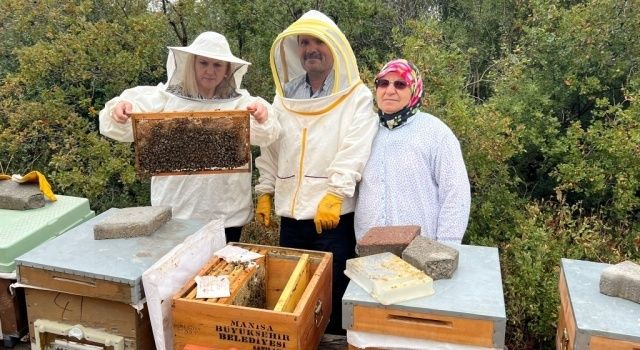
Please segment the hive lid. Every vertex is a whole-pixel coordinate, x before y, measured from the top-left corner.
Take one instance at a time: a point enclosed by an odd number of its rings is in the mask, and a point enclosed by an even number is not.
[[[21,211],[15,210],[0,209],[0,272],[10,273],[15,270],[15,259],[25,253],[49,239],[55,237],[94,216],[94,212],[89,208],[89,201],[85,198],[57,195],[57,201],[51,202],[47,201],[44,207],[40,208]]]
[[[489,319],[498,321],[505,325],[506,316],[498,252],[497,248],[490,247],[474,246],[445,243],[459,251],[459,261],[458,268],[450,279],[437,280],[433,282],[435,293],[428,297],[419,298],[392,305],[394,309],[454,316],[463,316],[476,319]],[[352,280],[348,286],[342,300],[344,306],[348,308],[352,305],[365,305],[379,308],[380,303],[361,287]],[[352,320],[345,320],[346,324],[351,324]],[[350,317],[347,313],[344,317]]]
[[[173,248],[184,241],[186,237],[194,233],[203,226],[202,222],[195,220],[172,219],[149,236],[145,236],[123,239],[95,240],[93,230],[95,224],[114,214],[120,209],[112,208],[88,221],[45,243],[16,259],[17,266],[31,267],[49,271],[58,271],[75,275],[126,284],[133,288],[134,303],[142,299],[141,277],[143,272]],[[18,281],[21,273],[18,269]]]

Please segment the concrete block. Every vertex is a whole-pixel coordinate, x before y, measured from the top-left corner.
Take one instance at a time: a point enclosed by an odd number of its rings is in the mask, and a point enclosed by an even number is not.
[[[145,207],[134,207],[119,209],[112,215],[94,226],[94,239],[98,240],[102,239],[123,238],[128,238],[142,236],[147,236],[153,233],[165,223],[172,218],[171,207],[165,206],[147,206]]]
[[[396,226],[374,227],[367,231],[363,237],[357,242],[356,251],[359,256],[367,256],[386,252],[390,252],[400,257],[403,251],[415,237],[420,235],[420,226],[414,225]]]
[[[418,236],[408,246],[401,255],[403,259],[417,268],[423,271],[434,280],[451,278],[458,265],[458,258],[459,254],[457,250],[453,248],[426,237]]]
[[[625,261],[623,262],[606,268],[602,271],[599,284],[601,293],[610,296],[623,298],[632,301],[636,303],[640,303],[640,265],[637,264],[631,261]]]
[[[39,188],[39,185],[35,183],[20,183],[10,180],[0,180],[0,209],[21,210],[40,208],[45,205],[45,199]]]

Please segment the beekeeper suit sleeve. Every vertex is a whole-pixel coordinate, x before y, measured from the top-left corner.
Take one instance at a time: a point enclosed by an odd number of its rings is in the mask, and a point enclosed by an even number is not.
[[[333,160],[328,170],[329,175],[328,184],[328,192],[343,197],[353,197],[355,192],[356,184],[361,179],[361,175],[370,153],[372,142],[378,128],[378,122],[373,111],[372,98],[371,92],[364,87],[358,92],[356,100],[357,109],[351,124],[346,129],[345,135]]]
[[[269,146],[260,148],[261,155],[255,159],[256,166],[259,170],[259,177],[258,182],[255,187],[255,191],[257,196],[265,194],[274,194],[275,190],[275,183],[277,172],[277,143]]]
[[[267,146],[274,142],[279,136],[281,128],[273,109],[270,103],[260,97],[253,97],[249,96],[249,103],[245,103],[242,107],[245,108],[250,103],[261,103],[266,108],[268,119],[261,124],[257,122],[252,115],[250,119],[250,144],[257,146]]]
[[[129,101],[132,105],[132,112],[136,113],[145,112],[158,112],[163,111],[167,100],[166,94],[162,91],[164,87],[163,83],[156,86],[139,86],[125,90],[121,95],[112,99],[106,103],[104,108],[99,112],[99,129],[101,134],[117,141],[124,142],[133,142],[133,130],[130,118],[126,123],[119,123],[113,120],[112,115],[117,104],[122,101]]]

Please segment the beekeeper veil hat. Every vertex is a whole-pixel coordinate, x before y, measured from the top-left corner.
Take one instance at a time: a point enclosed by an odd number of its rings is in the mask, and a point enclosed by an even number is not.
[[[248,68],[251,63],[234,56],[225,37],[217,32],[203,32],[188,46],[184,47],[168,47],[169,51],[167,62],[167,75],[168,77],[167,86],[179,86],[185,89],[185,84],[189,77],[194,75],[194,61],[196,55],[231,63],[227,79],[219,84],[227,84],[234,90],[240,87],[242,79]]]
[[[297,104],[289,99],[284,98],[284,88],[287,83],[300,76],[306,74],[299,57],[298,48],[298,35],[310,35],[316,37],[326,44],[333,56],[333,68],[331,73],[333,77],[333,85],[331,89],[331,96],[345,95],[361,82],[354,53],[346,37],[332,20],[321,12],[313,10],[306,13],[277,36],[271,48],[270,55],[270,62],[276,89],[276,95],[288,101],[284,103],[293,108],[290,103]]]

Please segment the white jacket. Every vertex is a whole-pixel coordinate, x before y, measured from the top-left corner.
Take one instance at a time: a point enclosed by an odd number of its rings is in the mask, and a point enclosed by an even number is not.
[[[225,173],[223,174],[208,174],[168,176],[154,176],[151,180],[151,206],[167,205],[172,207],[173,217],[184,219],[192,218],[206,220],[223,219],[226,227],[242,226],[252,219],[253,204],[251,192],[251,173]],[[180,97],[166,91],[167,84],[160,84],[156,86],[141,86],[125,90],[120,96],[108,101],[99,115],[100,133],[115,140],[123,142],[133,142],[132,123],[121,124],[114,121],[111,116],[114,108],[118,102],[125,100],[132,103],[134,112],[193,111],[243,109],[249,104],[258,100],[268,108],[269,119],[260,125],[251,116],[250,125],[251,144],[262,146],[268,145],[278,137],[279,125],[269,104],[259,97],[253,97],[245,90],[237,89],[238,97],[228,99],[206,100],[197,100]],[[235,71],[234,77],[238,87],[246,70],[246,65]],[[170,66],[174,61],[171,50],[168,60],[169,82],[172,75],[181,70]],[[221,41],[225,37],[218,35],[213,37]]]
[[[260,173],[259,183],[255,189],[257,194],[274,193],[275,211],[277,215],[297,219],[312,219],[315,215],[318,204],[327,192],[343,197],[342,214],[353,212],[355,207],[354,192],[369,154],[373,138],[377,129],[377,117],[373,110],[371,91],[361,82],[353,51],[343,34],[329,18],[317,11],[309,11],[277,37],[272,47],[270,56],[277,94],[272,105],[282,129],[280,138],[270,146],[261,148],[261,156],[255,160]],[[308,34],[319,38],[329,46],[334,57],[332,95],[314,99],[292,99],[283,97],[284,85],[301,74],[305,74],[296,51],[297,37],[301,34]]]

